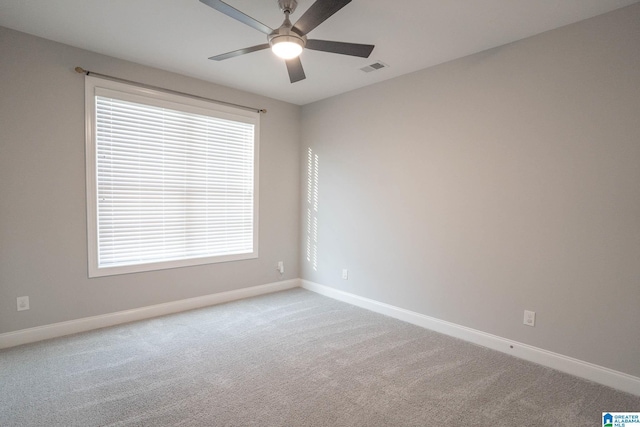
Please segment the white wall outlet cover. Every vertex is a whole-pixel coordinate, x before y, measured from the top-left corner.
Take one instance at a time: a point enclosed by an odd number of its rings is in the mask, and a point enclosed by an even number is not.
[[[29,310],[29,297],[27,296],[17,297],[17,311]]]
[[[348,269],[343,269],[342,272],[342,279],[344,280],[348,280]]]
[[[278,270],[280,274],[284,274],[284,263],[283,261],[279,261],[277,265],[277,270]]]
[[[524,313],[524,318],[523,323],[526,325],[531,326],[535,326],[535,317],[536,313],[533,311],[525,310]]]

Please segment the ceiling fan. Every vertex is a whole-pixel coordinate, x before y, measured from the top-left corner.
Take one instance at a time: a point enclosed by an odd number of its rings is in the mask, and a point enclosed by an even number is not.
[[[284,23],[275,30],[249,16],[220,0],[199,0],[203,3],[230,17],[239,21],[267,35],[267,43],[241,49],[214,56],[208,59],[219,61],[249,53],[271,48],[274,53],[285,60],[291,83],[297,82],[306,78],[299,56],[304,48],[333,53],[368,58],[375,46],[370,45],[311,39],[307,39],[307,34],[352,1],[350,0],[316,0],[298,20],[295,24],[291,24],[289,17],[295,10],[297,6],[297,0],[278,0],[278,4],[285,15]]]

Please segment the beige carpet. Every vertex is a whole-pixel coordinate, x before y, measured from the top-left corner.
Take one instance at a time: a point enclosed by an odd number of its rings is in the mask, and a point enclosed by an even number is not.
[[[284,292],[0,351],[0,426],[435,426],[601,426],[601,411],[640,411],[640,398],[564,374],[299,289]]]

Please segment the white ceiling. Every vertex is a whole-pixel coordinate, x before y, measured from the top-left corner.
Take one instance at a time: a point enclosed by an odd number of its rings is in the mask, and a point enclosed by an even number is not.
[[[263,95],[301,105],[511,42],[638,2],[631,0],[354,0],[310,33],[309,38],[343,41],[377,45],[370,58],[366,59],[306,50],[301,57],[307,79],[291,85],[284,63],[268,50],[253,53],[219,62],[208,60],[210,56],[267,42],[263,34],[220,13],[196,0],[0,0],[0,25],[81,48]],[[273,28],[278,28],[283,18],[275,0],[226,0],[229,4]],[[390,67],[369,74],[359,71],[377,59]],[[291,16],[294,23],[314,0],[299,0],[298,10]]]

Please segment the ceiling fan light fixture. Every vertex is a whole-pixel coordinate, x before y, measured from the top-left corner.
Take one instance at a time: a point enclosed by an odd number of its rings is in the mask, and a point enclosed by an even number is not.
[[[280,37],[275,37],[270,41],[272,50],[275,55],[286,60],[296,58],[301,54],[304,47],[304,41],[298,37],[292,36],[278,36]]]

